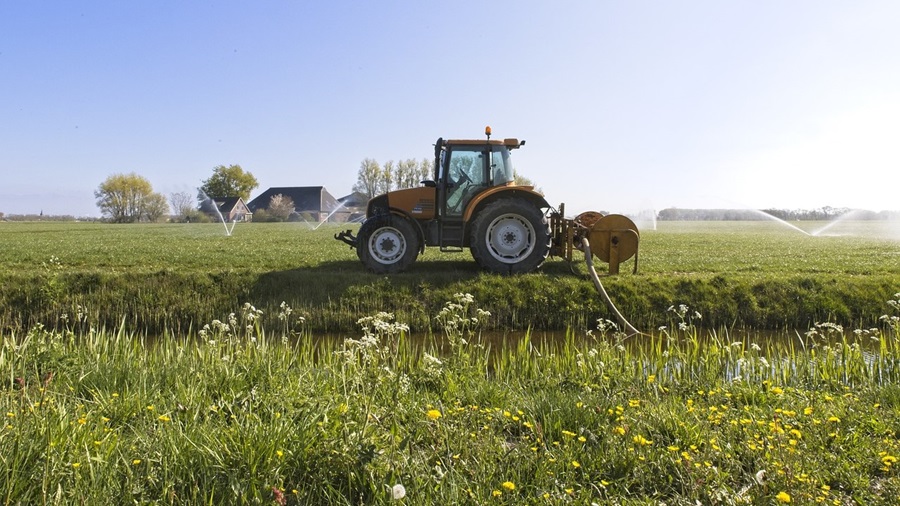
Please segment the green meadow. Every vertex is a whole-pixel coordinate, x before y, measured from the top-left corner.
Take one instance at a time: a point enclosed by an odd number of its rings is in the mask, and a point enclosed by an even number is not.
[[[409,272],[391,278],[366,274],[350,249],[330,238],[339,228],[310,229],[303,224],[239,224],[230,237],[213,225],[0,224],[2,295],[0,302],[0,497],[3,504],[474,504],[602,505],[789,504],[896,504],[900,495],[900,244],[873,223],[852,224],[853,235],[809,236],[769,222],[726,223],[666,223],[642,233],[638,273],[602,278],[615,303],[644,334],[628,337],[617,331],[581,265],[552,260],[538,274],[508,277],[479,273],[467,253],[445,254],[429,250]],[[490,330],[522,330],[500,346],[484,337]],[[563,329],[564,338],[538,339],[537,329]]]
[[[368,274],[349,248],[331,237],[342,228],[328,223],[315,230],[303,223],[237,225],[230,237],[216,224],[163,224],[125,225],[55,223],[0,223],[0,325],[24,330],[35,324],[56,325],[60,312],[87,311],[98,324],[112,328],[123,320],[146,332],[185,331],[227,314],[247,301],[263,311],[268,320],[284,301],[306,318],[306,328],[319,332],[352,332],[360,315],[391,311],[418,333],[432,329],[431,316],[457,292],[472,293],[492,314],[484,329],[504,330],[585,328],[598,318],[610,318],[610,313],[597,297],[580,256],[572,265],[558,259],[548,260],[538,274],[506,277],[479,272],[469,254],[426,250],[408,272],[390,277]],[[825,319],[849,325],[871,322],[900,284],[900,250],[896,233],[883,222],[851,222],[828,230],[836,235],[811,237],[774,222],[661,222],[657,230],[642,230],[638,275],[630,275],[632,262],[622,265],[622,275],[605,278],[603,283],[623,314],[649,330],[665,323],[667,309],[675,302],[688,302],[704,314],[704,325],[715,328],[804,329]],[[826,224],[802,223],[812,231]]]

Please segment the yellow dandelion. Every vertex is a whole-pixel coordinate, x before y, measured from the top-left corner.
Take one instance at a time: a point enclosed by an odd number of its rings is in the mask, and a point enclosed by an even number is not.
[[[648,383],[654,383],[656,378],[655,375],[648,375],[647,380]]]
[[[77,462],[75,462],[71,464],[73,468],[79,468],[81,465],[81,463]]]
[[[501,484],[502,488],[508,491],[514,491],[516,487],[514,483],[510,481],[506,481]]]
[[[498,497],[502,495],[502,492],[499,490],[493,490],[492,492],[492,496],[494,497]]]
[[[652,441],[645,438],[641,435],[637,435],[633,437],[633,442],[642,446],[651,445]]]
[[[790,503],[791,501],[791,497],[787,492],[781,491],[775,497],[778,502],[783,503]]]
[[[132,462],[132,464],[136,466],[137,465],[141,464],[142,460],[140,459],[134,459]]]
[[[158,418],[159,421],[165,423],[165,422],[169,422],[171,420],[170,417],[169,417],[165,415],[160,415]]]
[[[626,434],[626,430],[625,428],[621,426],[618,426],[613,429],[613,433],[624,436]]]
[[[426,416],[431,420],[436,420],[442,416],[441,412],[436,409],[432,409],[427,411]]]
[[[839,423],[841,419],[835,416],[831,416],[826,420],[829,422],[835,423]]]
[[[640,406],[640,400],[629,400],[628,405],[629,403],[629,407],[635,408]]]
[[[572,467],[577,469],[581,467],[581,465],[577,460],[573,460],[571,463]]]

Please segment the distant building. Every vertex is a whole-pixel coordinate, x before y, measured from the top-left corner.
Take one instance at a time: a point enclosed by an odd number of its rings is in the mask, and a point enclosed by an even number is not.
[[[252,213],[241,197],[226,197],[209,200],[205,200],[200,206],[200,210],[210,216],[211,219],[216,220],[222,219],[226,222],[231,222],[240,221],[247,222],[252,221]]]
[[[355,192],[337,199],[342,205],[341,213],[342,212],[346,213],[347,219],[342,221],[362,221],[365,217],[366,208],[369,200],[368,196],[360,192]]]
[[[309,219],[313,221],[320,222],[327,220],[338,221],[345,221],[344,216],[336,219],[342,205],[323,186],[314,186],[310,187],[271,187],[248,203],[248,208],[252,213],[262,209],[267,209],[273,196],[280,195],[290,198],[294,205],[295,213],[298,219]]]

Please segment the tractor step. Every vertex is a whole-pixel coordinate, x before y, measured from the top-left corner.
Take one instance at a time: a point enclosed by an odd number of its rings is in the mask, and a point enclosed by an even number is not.
[[[441,252],[460,252],[464,251],[464,248],[456,246],[441,246],[440,249]]]

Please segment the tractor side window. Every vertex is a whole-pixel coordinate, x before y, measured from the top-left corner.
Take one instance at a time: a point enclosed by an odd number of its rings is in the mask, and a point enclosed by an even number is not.
[[[513,181],[513,168],[509,150],[505,148],[495,150],[491,154],[491,164],[490,168],[493,185],[498,186],[503,185],[510,181]]]

